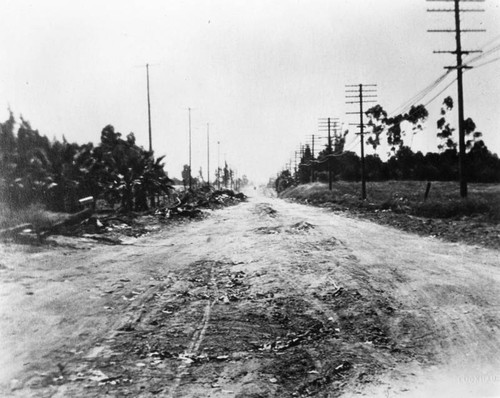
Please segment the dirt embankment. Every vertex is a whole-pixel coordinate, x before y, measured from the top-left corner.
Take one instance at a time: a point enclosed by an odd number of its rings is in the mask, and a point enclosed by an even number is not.
[[[86,246],[86,250],[65,248],[19,252],[14,246],[2,246],[3,268],[0,272],[2,316],[2,394],[15,397],[37,396],[229,397],[329,397],[358,394],[373,396],[435,396],[468,396],[496,392],[500,337],[498,252],[426,239],[364,221],[339,216],[325,210],[267,198],[256,198],[238,206],[216,211],[203,220],[152,233],[120,246]]]

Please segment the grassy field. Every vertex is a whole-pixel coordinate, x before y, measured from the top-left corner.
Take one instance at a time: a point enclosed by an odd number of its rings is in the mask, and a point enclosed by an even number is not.
[[[478,217],[485,221],[496,223],[500,222],[500,184],[469,184],[469,193],[468,198],[464,200],[460,198],[458,182],[433,182],[427,200],[424,197],[427,183],[416,181],[389,181],[385,182],[367,182],[367,201],[361,201],[361,183],[335,182],[331,192],[327,184],[317,183],[301,185],[286,190],[280,196],[284,198],[290,198],[314,204],[321,204],[330,203],[346,209],[354,209],[370,211],[391,211],[397,213],[433,218],[443,218]]]
[[[464,200],[460,199],[458,182],[433,182],[428,199],[424,200],[427,182],[405,181],[367,182],[367,200],[361,201],[361,183],[335,182],[332,191],[328,191],[328,185],[319,183],[307,184],[291,188],[281,193],[279,197],[291,199],[310,204],[330,208],[335,211],[341,211],[348,215],[363,218],[409,232],[454,242],[466,243],[500,250],[500,184],[469,184],[469,197]]]

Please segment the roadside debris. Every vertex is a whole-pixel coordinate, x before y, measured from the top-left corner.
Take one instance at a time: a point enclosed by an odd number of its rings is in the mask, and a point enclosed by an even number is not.
[[[165,206],[160,208],[155,211],[156,215],[163,219],[183,217],[196,218],[201,216],[202,212],[201,208],[215,209],[240,203],[247,199],[243,193],[236,193],[231,190],[214,190],[210,188],[204,188],[196,191],[189,191],[183,192],[180,196],[176,198],[175,203],[169,206]]]
[[[11,238],[25,231],[27,231],[33,229],[33,225],[29,223],[25,223],[17,226],[0,230],[0,238],[4,239],[7,238]]]
[[[266,226],[257,228],[253,231],[260,234],[278,234],[284,232],[292,234],[298,234],[307,232],[312,229],[314,229],[314,225],[304,221],[302,221],[291,225],[291,226],[287,227],[281,226],[282,225],[276,226]]]
[[[307,232],[308,231],[315,228],[314,227],[312,224],[311,224],[307,222],[303,221],[291,225],[288,229],[288,232],[293,233]]]
[[[136,238],[160,227],[159,222],[168,219],[199,218],[203,216],[203,209],[215,209],[240,203],[247,199],[243,193],[236,193],[231,190],[215,190],[211,188],[205,188],[195,191],[187,191],[174,198],[173,203],[158,208],[154,211],[119,213],[119,211],[101,210],[96,209],[93,197],[82,198],[79,202],[83,209],[77,213],[62,216],[61,220],[55,223],[42,226],[38,226],[28,223],[21,224],[17,226],[0,230],[0,239],[7,240],[13,240],[18,243],[37,244],[43,243],[49,235],[61,235],[87,238],[104,244],[117,245],[123,244],[122,236]]]
[[[269,205],[264,203],[260,203],[255,206],[255,209],[256,213],[261,215],[268,216],[272,218],[276,217],[277,213],[277,211]]]
[[[284,229],[283,226],[279,226],[269,227],[265,226],[267,227],[260,227],[255,229],[255,232],[261,234],[277,234],[281,233]]]

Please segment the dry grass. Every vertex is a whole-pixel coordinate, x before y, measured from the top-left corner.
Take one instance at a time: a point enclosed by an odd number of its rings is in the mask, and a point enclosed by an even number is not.
[[[485,221],[496,223],[500,222],[500,184],[469,184],[469,194],[466,200],[460,199],[458,182],[433,182],[428,199],[424,201],[424,196],[427,183],[416,181],[389,181],[367,183],[367,201],[360,200],[360,183],[340,182],[335,182],[332,191],[328,190],[328,184],[317,183],[301,185],[287,190],[280,195],[284,198],[292,198],[314,204],[330,203],[352,209],[360,209],[376,211],[385,210],[401,213],[432,218],[454,218],[474,216],[480,217]]]
[[[11,209],[4,205],[0,205],[0,229],[12,227],[26,223],[32,224],[35,230],[43,230],[64,219],[67,215],[60,213],[56,213],[45,210],[43,206],[39,204],[33,204],[26,208],[22,209]]]

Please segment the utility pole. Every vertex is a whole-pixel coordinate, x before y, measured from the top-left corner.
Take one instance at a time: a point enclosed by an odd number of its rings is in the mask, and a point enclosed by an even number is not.
[[[315,150],[315,146],[314,148],[315,140],[315,136],[316,135],[312,134],[312,143],[311,152],[310,171],[310,181],[311,183],[314,182],[314,166],[315,156],[314,158]]]
[[[297,176],[297,151],[295,151],[295,162],[294,164],[295,176]]]
[[[462,198],[467,198],[467,192],[466,165],[465,140],[465,134],[463,90],[463,69],[468,69],[472,67],[463,65],[462,60],[462,55],[465,54],[481,52],[480,50],[462,50],[461,33],[470,32],[485,32],[485,29],[461,29],[460,12],[483,12],[485,9],[460,9],[460,1],[475,2],[484,2],[484,0],[426,0],[430,2],[438,2],[436,1],[448,2],[452,1],[454,4],[454,9],[428,9],[427,12],[453,12],[455,21],[455,29],[436,29],[428,30],[428,32],[438,32],[455,33],[456,47],[454,51],[434,51],[434,53],[450,53],[456,55],[456,66],[446,66],[445,69],[457,69],[457,75],[458,114],[459,130],[459,170],[460,194]]]
[[[147,95],[148,115],[148,122],[149,142],[149,151],[152,152],[152,137],[151,116],[150,95],[149,70],[149,64],[146,64],[147,78]]]
[[[217,166],[218,164],[217,173],[217,185],[219,191],[220,189],[220,141],[217,141]]]
[[[362,200],[366,200],[366,178],[365,167],[364,144],[364,122],[363,115],[364,117],[363,104],[377,102],[373,99],[378,96],[375,94],[364,94],[367,93],[375,93],[377,89],[365,89],[365,87],[376,87],[375,84],[360,84],[356,85],[346,85],[346,98],[349,99],[357,98],[357,101],[350,100],[345,103],[350,104],[359,104],[359,112],[347,112],[347,114],[359,114],[360,119],[359,124],[350,123],[360,128],[361,159],[361,181],[362,185],[361,194]],[[352,95],[349,93],[357,93],[357,95]],[[357,86],[357,90],[353,89]]]
[[[315,136],[316,135],[312,134],[312,147],[311,152],[313,160],[315,156]]]
[[[209,131],[209,123],[207,123],[207,183],[209,187],[210,185],[210,150]]]
[[[315,136],[316,135],[312,134],[312,153],[311,170],[311,182],[314,182],[314,170],[315,152]]]
[[[333,181],[332,158],[333,151],[332,146],[332,140],[331,133],[332,127],[336,129],[339,122],[339,118],[333,118],[330,117],[326,118],[319,118],[319,131],[325,132],[325,127],[328,133],[327,156],[328,157],[327,161],[329,177],[329,190],[333,190]]]
[[[191,108],[188,108],[189,124],[189,188],[191,191],[192,187],[192,179],[191,170],[192,160],[191,143],[192,145],[191,136]]]

